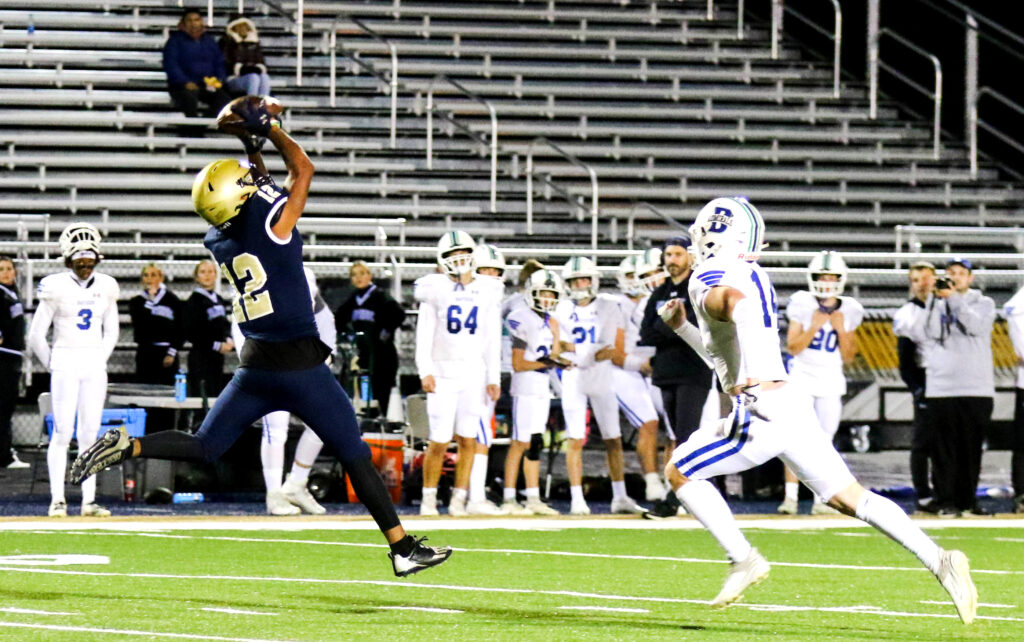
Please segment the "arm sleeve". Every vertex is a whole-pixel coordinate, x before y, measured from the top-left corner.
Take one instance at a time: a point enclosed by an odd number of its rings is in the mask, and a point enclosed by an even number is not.
[[[1024,359],[1024,314],[1011,312],[1009,308],[1007,310],[1007,323],[1009,336],[1015,352],[1019,359]]]
[[[436,326],[436,310],[433,304],[427,300],[420,303],[416,327],[415,350],[415,361],[418,374],[421,378],[435,374],[435,369],[432,357],[432,347]]]
[[[28,347],[44,367],[49,368],[50,356],[50,347],[46,340],[46,334],[53,320],[55,309],[49,300],[41,300],[34,315],[28,334]]]
[[[911,392],[923,389],[925,385],[924,370],[918,366],[916,361],[917,351],[915,343],[906,337],[897,337],[897,351],[899,362],[899,368],[900,376]]]
[[[102,341],[104,360],[108,361],[114,350],[119,337],[119,315],[117,303],[119,296],[119,288],[115,285],[110,297],[110,303],[108,307],[103,320]]]
[[[993,323],[995,319],[995,303],[990,297],[982,297],[973,303],[967,303],[962,295],[952,294],[947,300],[950,311],[955,318],[958,325],[962,327],[964,332],[969,335],[975,336],[991,332]]]

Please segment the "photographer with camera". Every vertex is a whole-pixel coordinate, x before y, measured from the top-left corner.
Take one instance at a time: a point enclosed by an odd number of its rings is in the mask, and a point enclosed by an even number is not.
[[[959,516],[964,512],[980,515],[986,512],[977,505],[975,495],[980,472],[982,445],[990,424],[994,393],[994,376],[991,341],[995,310],[995,302],[971,286],[974,280],[972,262],[964,258],[954,258],[947,262],[945,275],[935,279],[934,291],[925,304],[925,313],[917,316],[913,333],[923,339],[925,371],[925,402],[928,422],[935,432],[934,449],[936,468],[943,473],[934,477],[936,501],[939,516]]]

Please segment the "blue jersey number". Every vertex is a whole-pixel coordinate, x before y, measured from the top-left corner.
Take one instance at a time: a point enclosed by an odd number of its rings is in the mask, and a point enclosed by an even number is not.
[[[542,345],[537,347],[538,359],[547,358],[550,353],[550,349],[546,346]]]
[[[76,314],[81,318],[81,322],[75,326],[79,328],[79,329],[86,330],[90,329],[91,325],[91,319],[94,312],[90,309],[82,309]]]
[[[462,311],[461,306],[453,305],[447,309],[447,329],[450,334],[457,334],[463,329],[469,330],[469,334],[475,334],[478,326],[477,319],[478,307],[474,305],[464,319],[460,318]]]
[[[838,346],[838,335],[834,330],[830,330],[826,335],[824,328],[820,328],[815,335],[808,347],[810,349],[819,350],[823,350],[827,352],[835,352]]]
[[[778,310],[774,287],[770,285],[770,313],[769,310],[769,303],[759,277],[756,272],[752,271],[750,275],[753,282],[757,288],[759,293],[763,315],[764,326],[767,328],[773,327],[773,320]]]
[[[590,343],[596,343],[596,337],[595,326],[588,327],[590,328],[578,327],[573,328],[574,343],[579,344],[584,343],[588,341],[588,337]]]

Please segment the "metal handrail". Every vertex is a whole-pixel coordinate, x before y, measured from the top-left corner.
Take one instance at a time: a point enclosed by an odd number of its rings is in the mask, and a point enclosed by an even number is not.
[[[935,55],[889,29],[883,27],[871,41],[869,55],[870,67],[869,71],[870,79],[870,119],[877,119],[878,87],[878,68],[881,67],[911,87],[934,101],[933,125],[933,157],[938,160],[940,153],[940,135],[942,96],[942,68],[941,63]],[[934,91],[930,91],[895,68],[880,61],[879,46],[881,37],[887,35],[912,51],[931,61],[935,70],[935,84]]]
[[[296,84],[302,87],[303,51],[304,7],[304,0],[297,0],[296,12],[294,17],[288,14],[284,7],[270,0],[256,0],[258,4],[263,4],[274,10],[277,14],[294,23],[296,30]],[[207,0],[207,26],[213,27],[214,0]],[[245,0],[238,0],[238,13],[244,13]]]
[[[596,172],[593,168],[574,155],[566,151],[545,137],[541,136],[532,140],[528,148],[527,159],[525,171],[526,179],[527,214],[527,234],[532,234],[533,204],[533,158],[535,146],[542,143],[552,149],[571,163],[587,172],[590,177],[592,189],[591,208],[591,244],[592,250],[596,250],[598,245],[599,191],[598,180]]]
[[[346,14],[339,16],[332,22],[329,39],[330,61],[329,102],[331,107],[336,107],[336,54],[338,22],[342,18],[354,24],[371,37],[386,46],[390,52],[391,64],[391,74],[388,82],[390,97],[390,148],[395,149],[397,145],[397,106],[398,84],[398,55],[396,46],[357,18]],[[372,67],[354,57],[349,57],[365,68],[369,68],[379,79],[384,80]]]
[[[977,91],[973,102],[969,107],[969,134],[970,156],[970,176],[976,179],[978,171],[978,131],[979,126],[1006,144],[1024,154],[1024,146],[1003,132],[979,119],[978,112],[978,104],[984,95],[988,95],[1020,114],[1024,116],[1024,106],[1014,101],[997,91],[989,87],[983,87]]]
[[[688,230],[688,227],[673,217],[659,210],[647,201],[634,201],[631,207],[627,223],[627,232],[626,237],[628,250],[634,250],[634,241],[636,212],[638,208],[644,208],[658,216],[667,225],[677,229]]]
[[[427,122],[426,127],[426,151],[427,169],[432,169],[433,145],[433,123],[434,103],[433,99],[436,83],[443,80],[472,100],[483,105],[488,110],[491,125],[490,150],[490,212],[496,212],[497,157],[498,145],[498,124],[496,110],[491,102],[474,93],[455,80],[443,74],[439,74],[432,79],[428,87],[426,109]],[[450,118],[450,122],[455,123],[454,118]]]
[[[906,245],[908,252],[920,253],[921,247],[920,236],[934,236],[942,239],[971,237],[976,238],[983,238],[994,237],[1009,241],[1017,252],[1024,252],[1024,228],[1018,227],[1002,227],[966,228],[962,226],[905,224],[894,226],[895,234],[895,249],[897,256],[895,263],[895,268],[901,268],[900,256],[903,252],[903,246]],[[1024,258],[1019,255],[996,254],[984,256],[987,264],[993,261],[992,256],[1014,258],[1012,257]],[[994,262],[1001,262],[1001,258]]]
[[[804,15],[788,6],[783,7],[785,11],[802,21],[813,30],[823,35],[834,42],[833,79],[833,96],[838,99],[840,95],[840,78],[842,35],[842,11],[838,0],[829,0],[834,7],[834,31],[831,33]]]

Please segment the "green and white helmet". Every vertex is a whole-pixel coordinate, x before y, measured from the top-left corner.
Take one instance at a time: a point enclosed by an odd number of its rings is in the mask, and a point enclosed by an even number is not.
[[[503,278],[506,270],[506,262],[502,253],[498,248],[493,245],[487,244],[479,244],[474,250],[475,271],[479,271],[482,268],[491,268],[499,270],[499,278]]]
[[[597,295],[599,288],[599,271],[591,259],[584,257],[572,257],[564,266],[562,270],[562,279],[565,285],[566,292],[571,300],[578,301],[593,298]],[[580,278],[590,278],[590,285],[581,287],[574,287],[572,280]]]
[[[757,261],[764,246],[765,225],[759,211],[743,197],[714,198],[701,209],[689,231],[697,261],[701,262],[714,257],[749,261]]]
[[[442,235],[437,244],[437,261],[445,273],[451,276],[457,277],[463,274],[473,272],[475,267],[474,254],[476,245],[472,237],[467,233],[461,230],[453,230]]]
[[[813,258],[808,267],[807,281],[809,290],[814,297],[821,299],[827,299],[840,296],[844,290],[848,272],[847,266],[841,255],[836,251],[824,250]],[[838,277],[836,281],[827,281],[821,280],[821,276],[828,274],[834,275]]]
[[[639,280],[637,266],[641,257],[638,255],[632,255],[623,259],[619,264],[616,277],[618,288],[625,294],[629,296],[638,296],[644,293],[643,287]]]

